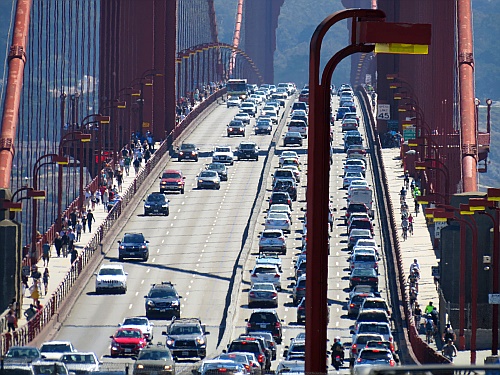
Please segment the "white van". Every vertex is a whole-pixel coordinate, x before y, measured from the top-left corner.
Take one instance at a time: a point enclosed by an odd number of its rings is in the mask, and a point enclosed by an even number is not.
[[[347,204],[356,203],[362,203],[366,205],[369,211],[370,217],[373,217],[374,213],[373,206],[373,190],[369,187],[360,187],[351,189],[349,194],[347,198]]]

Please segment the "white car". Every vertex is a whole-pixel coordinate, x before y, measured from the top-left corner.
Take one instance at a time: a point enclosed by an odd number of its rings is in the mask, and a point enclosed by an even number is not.
[[[135,328],[140,329],[145,337],[148,341],[152,341],[153,337],[153,329],[154,323],[150,322],[148,318],[144,317],[126,317],[123,321],[118,327],[125,328]]]
[[[360,172],[346,172],[343,178],[343,185],[342,185],[344,189],[349,187],[351,182],[355,180],[364,179],[364,177],[362,173]]]
[[[43,358],[49,360],[59,360],[64,353],[72,352],[76,352],[76,350],[70,341],[49,341],[43,343],[40,348],[40,352]]]
[[[284,232],[291,233],[291,225],[290,220],[287,213],[273,212],[269,212],[266,218],[265,223],[265,230],[272,229],[280,229]]]
[[[95,285],[95,291],[97,295],[104,291],[114,290],[118,290],[125,294],[127,290],[127,277],[128,273],[124,271],[123,265],[119,264],[105,264],[100,267],[99,271],[95,274],[96,278]]]
[[[227,108],[234,107],[239,107],[241,103],[241,99],[238,97],[231,97],[230,99],[229,97],[226,103],[227,103]]]
[[[64,363],[70,374],[72,373],[79,374],[84,374],[91,373],[99,371],[100,364],[101,364],[95,353],[91,352],[77,352],[73,353],[65,353],[59,360]]]
[[[285,213],[287,214],[290,221],[292,224],[292,212],[288,204],[272,204],[269,209],[268,212],[269,213],[274,212]]]
[[[267,251],[272,252],[279,252],[282,254],[286,254],[286,242],[285,237],[282,230],[264,230],[260,236],[259,241],[259,254]]]
[[[297,183],[299,183],[301,179],[300,175],[300,171],[298,167],[298,166],[291,164],[287,165],[285,165],[281,168],[284,169],[288,169],[292,170],[295,179]]]
[[[226,164],[233,165],[234,163],[234,154],[230,146],[216,146],[214,149],[212,156],[212,162],[218,162]]]
[[[282,152],[279,158],[279,166],[281,167],[283,163],[284,159],[293,158],[297,160],[297,164],[299,161],[299,157],[296,151],[282,151]]]
[[[256,104],[262,104],[263,100],[262,96],[261,95],[251,94],[250,97],[251,98],[255,100]]]
[[[245,124],[250,124],[250,120],[251,118],[249,114],[241,112],[242,113],[239,113],[234,116],[234,120],[238,120],[243,122]]]
[[[347,192],[348,196],[353,188],[364,187],[369,187],[369,185],[367,181],[363,179],[358,179],[360,180],[352,180],[350,184]]]
[[[278,122],[278,117],[277,112],[273,109],[268,109],[266,110],[262,110],[261,112],[261,116],[269,116],[274,124],[277,124]]]
[[[260,264],[256,265],[252,271],[250,271],[251,275],[251,284],[264,283],[270,283],[274,285],[277,290],[281,290],[281,273],[276,265],[268,264]]]
[[[289,94],[287,89],[285,88],[277,88],[276,93],[281,93],[287,96],[286,97],[287,99]]]

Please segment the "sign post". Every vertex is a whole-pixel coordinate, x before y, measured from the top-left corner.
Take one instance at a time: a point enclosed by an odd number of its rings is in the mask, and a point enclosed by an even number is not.
[[[389,120],[391,119],[390,112],[390,104],[377,104],[377,119],[380,120]]]

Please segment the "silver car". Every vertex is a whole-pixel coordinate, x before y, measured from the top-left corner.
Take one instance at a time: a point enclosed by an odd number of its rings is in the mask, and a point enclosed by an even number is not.
[[[64,363],[69,371],[78,374],[83,373],[94,372],[99,371],[100,363],[95,353],[91,352],[77,352],[75,353],[67,353],[62,355],[60,361]]]
[[[286,254],[286,249],[287,251],[285,237],[282,230],[277,230],[274,229],[270,230],[264,230],[260,236],[259,243],[259,254],[267,251],[278,252],[282,254]]]
[[[289,233],[291,232],[291,225],[290,220],[287,213],[275,212],[269,212],[265,221],[265,229],[280,229],[284,232]]]
[[[216,171],[208,170],[203,170],[197,177],[197,188],[200,189],[207,188],[220,189],[220,179],[218,174]]]
[[[352,181],[362,179],[364,179],[363,173],[359,171],[355,172],[346,172],[343,178],[343,185],[342,185],[344,189],[349,187],[351,182]]]
[[[256,265],[252,271],[250,271],[251,275],[251,283],[252,285],[260,283],[272,283],[277,290],[281,290],[281,273],[276,265]]]
[[[269,305],[272,307],[278,307],[278,293],[273,283],[254,283],[250,289],[248,293],[248,307],[261,306],[265,306]]]

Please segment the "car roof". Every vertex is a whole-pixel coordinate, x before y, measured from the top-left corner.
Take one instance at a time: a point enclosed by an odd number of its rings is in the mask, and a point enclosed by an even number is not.
[[[102,268],[113,269],[123,269],[123,265],[119,264],[104,264],[99,268],[104,269]]]

